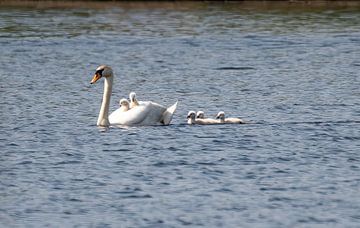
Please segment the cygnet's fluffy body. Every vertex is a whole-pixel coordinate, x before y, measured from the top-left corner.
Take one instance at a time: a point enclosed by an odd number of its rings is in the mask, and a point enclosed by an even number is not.
[[[134,107],[138,106],[139,104],[139,103],[136,98],[136,94],[135,92],[131,92],[129,95],[130,100],[130,104],[129,108],[132,109]]]
[[[219,123],[219,121],[211,119],[200,119],[196,118],[196,114],[195,111],[189,111],[188,115],[187,116],[188,121],[186,122],[189,124],[195,124],[204,125],[215,124]]]
[[[217,114],[216,119],[219,119],[219,122],[223,124],[243,124],[245,123],[242,119],[238,118],[225,118],[225,113],[222,111],[221,111]]]
[[[196,119],[198,119],[203,120],[212,124],[218,124],[220,123],[219,120],[217,120],[210,118],[205,118],[205,115],[203,111],[198,111],[196,115]]]
[[[121,112],[125,112],[129,110],[129,103],[127,99],[123,98],[121,99],[120,99],[119,103]]]

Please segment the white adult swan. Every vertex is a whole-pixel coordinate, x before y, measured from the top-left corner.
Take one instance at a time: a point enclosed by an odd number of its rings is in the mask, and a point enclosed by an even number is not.
[[[219,121],[211,119],[198,119],[197,120],[195,111],[189,111],[187,117],[188,121],[186,122],[191,125],[196,124],[203,125],[218,124],[219,122]]]
[[[225,118],[225,113],[222,111],[221,111],[217,114],[216,119],[219,119],[220,123],[227,124],[243,124],[245,123],[242,119],[238,118]]]
[[[97,125],[107,127],[111,125],[169,125],[172,119],[174,113],[177,107],[177,102],[169,108],[166,108],[156,103],[149,101],[143,102],[138,106],[123,113],[120,108],[115,111],[109,116],[109,108],[112,89],[113,80],[114,76],[111,67],[104,65],[100,65],[96,70],[95,74],[92,79],[90,83],[92,84],[99,80],[102,76],[105,80],[104,85],[104,89],[103,98],[98,118]]]

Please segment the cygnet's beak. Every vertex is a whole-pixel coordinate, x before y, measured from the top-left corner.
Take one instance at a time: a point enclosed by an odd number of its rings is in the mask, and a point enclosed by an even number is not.
[[[99,73],[95,73],[95,74],[92,79],[90,83],[91,84],[93,84],[101,78],[103,76]]]

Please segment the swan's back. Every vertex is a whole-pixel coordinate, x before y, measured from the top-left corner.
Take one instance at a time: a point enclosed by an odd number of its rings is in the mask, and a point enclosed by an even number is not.
[[[110,114],[109,119],[111,125],[167,125],[169,124],[176,109],[176,102],[175,105],[175,109],[170,112],[164,107],[156,103],[148,101],[141,101],[138,106],[133,107],[133,108],[126,112],[122,112],[118,109],[114,111],[114,112]],[[174,106],[173,104],[170,108]]]

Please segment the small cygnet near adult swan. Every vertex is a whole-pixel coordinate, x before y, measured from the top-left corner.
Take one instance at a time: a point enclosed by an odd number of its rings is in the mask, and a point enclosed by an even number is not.
[[[243,124],[245,123],[242,119],[238,118],[225,118],[225,113],[222,111],[221,111],[217,114],[216,119],[219,119],[219,122],[223,124]]]
[[[136,94],[135,92],[131,92],[129,95],[130,101],[130,109],[139,105],[139,103],[136,98]]]
[[[197,120],[195,111],[189,111],[188,115],[187,116],[188,121],[186,122],[189,124],[198,124],[202,125],[217,124],[218,122],[218,121],[211,119],[198,119]]]
[[[129,110],[129,103],[127,99],[123,98],[121,99],[120,99],[119,103],[121,112],[125,112]]]
[[[214,123],[218,123],[220,122],[211,118],[205,118],[205,115],[203,111],[198,111],[196,115],[197,120],[198,119],[206,120],[207,121],[211,121],[209,122],[216,124]]]
[[[196,115],[196,118],[200,119],[204,119],[205,117],[204,112],[202,111],[198,111]]]

